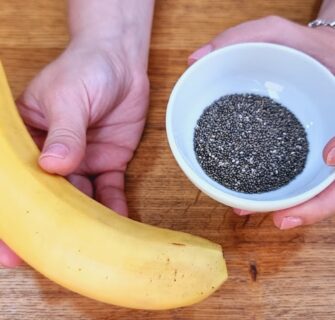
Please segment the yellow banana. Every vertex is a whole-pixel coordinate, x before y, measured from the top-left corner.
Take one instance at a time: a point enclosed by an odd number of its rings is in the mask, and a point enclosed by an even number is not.
[[[122,217],[80,192],[63,178],[43,172],[37,165],[38,150],[26,129],[18,113],[11,94],[2,65],[0,65],[0,175],[1,179],[0,196],[0,237],[20,256],[31,266],[53,281],[75,292],[100,301],[130,308],[147,309],[167,309],[189,305],[200,301],[215,291],[227,278],[226,266],[222,254],[221,247],[204,239],[184,233],[159,228],[147,225]]]

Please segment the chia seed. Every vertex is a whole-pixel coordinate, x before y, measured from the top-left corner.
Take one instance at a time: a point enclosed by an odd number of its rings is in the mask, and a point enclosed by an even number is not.
[[[302,172],[305,166],[309,150],[309,146],[305,129],[293,113],[279,103],[270,98],[254,94],[233,94],[221,97],[206,108],[197,122],[194,133],[194,148],[198,162],[206,174],[220,184],[232,190],[249,194],[273,191],[286,185]]]

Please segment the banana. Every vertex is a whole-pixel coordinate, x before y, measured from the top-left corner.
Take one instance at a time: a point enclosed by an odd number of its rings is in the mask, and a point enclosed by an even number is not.
[[[204,299],[214,292],[227,279],[227,270],[220,246],[202,238],[188,234],[146,225],[123,217],[83,194],[61,177],[43,172],[37,164],[39,152],[24,125],[18,113],[9,88],[4,70],[1,63],[0,68],[0,173],[1,177],[0,196],[0,236],[26,263],[51,280],[72,291],[99,301],[130,308],[155,310],[175,308],[194,304]]]

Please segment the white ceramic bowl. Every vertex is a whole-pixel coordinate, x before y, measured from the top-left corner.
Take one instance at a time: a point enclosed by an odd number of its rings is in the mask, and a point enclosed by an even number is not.
[[[209,196],[227,205],[241,209],[262,212],[284,209],[301,203],[311,198],[323,190],[335,180],[335,168],[330,167],[325,164],[322,157],[322,152],[325,145],[335,134],[335,78],[330,71],[310,56],[296,50],[278,45],[262,43],[247,43],[230,46],[216,51],[201,59],[186,70],[176,84],[171,94],[167,108],[166,125],[169,144],[175,158],[181,168],[188,178],[201,190]],[[310,150],[304,171],[286,186],[274,191],[257,194],[248,194],[236,192],[226,188],[208,177],[197,162],[193,146],[194,129],[197,121],[205,108],[221,96],[233,93],[253,93],[268,96],[281,103],[293,112],[304,126],[308,137]]]

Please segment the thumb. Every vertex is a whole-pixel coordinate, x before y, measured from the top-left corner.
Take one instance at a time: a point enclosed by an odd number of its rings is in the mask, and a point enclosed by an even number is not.
[[[86,144],[86,135],[88,116],[82,107],[73,107],[64,101],[63,100],[61,105],[56,103],[46,110],[46,117],[48,121],[48,133],[39,160],[39,164],[45,171],[65,176],[73,172],[78,167],[84,156]]]
[[[335,138],[334,138],[330,140],[326,146],[323,153],[324,159],[327,164],[333,166],[335,166]]]

